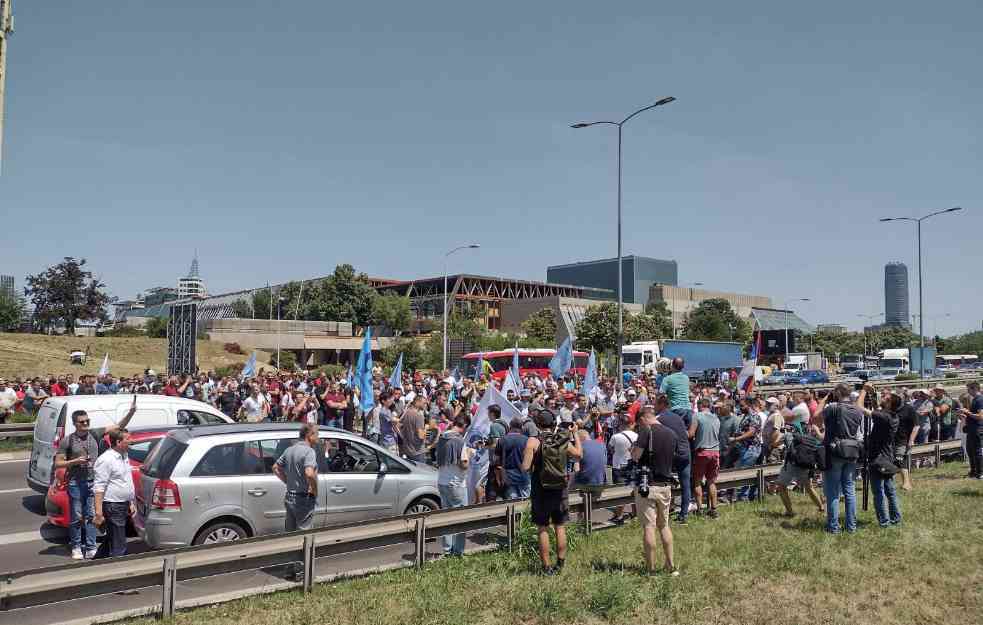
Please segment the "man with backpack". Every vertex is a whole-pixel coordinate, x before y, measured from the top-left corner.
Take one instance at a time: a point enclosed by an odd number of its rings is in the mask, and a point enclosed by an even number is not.
[[[788,490],[794,484],[802,486],[821,515],[824,511],[820,497],[812,482],[814,471],[825,469],[825,455],[822,441],[807,432],[807,424],[803,415],[796,411],[785,408],[781,413],[785,424],[782,431],[786,453],[783,466],[777,479],[778,492],[785,507],[785,517],[793,517],[794,513]]]
[[[839,514],[839,499],[841,495],[845,498],[845,526],[848,533],[856,533],[856,497],[854,480],[857,463],[862,454],[862,443],[857,439],[863,419],[863,414],[860,408],[849,400],[851,389],[846,385],[841,383],[834,388],[828,397],[834,401],[823,409],[822,416],[825,425],[824,444],[827,454],[826,468],[823,475],[823,487],[827,502],[827,514],[826,531],[832,534],[840,533]]]
[[[525,446],[521,470],[531,473],[531,516],[538,529],[539,553],[545,575],[554,575],[562,571],[566,556],[567,544],[564,524],[568,519],[567,486],[568,482],[567,467],[569,459],[579,460],[583,454],[579,438],[575,435],[576,423],[558,429],[555,415],[549,409],[538,412],[536,424],[539,434],[529,438]],[[550,543],[548,530],[551,523],[555,530],[557,549],[557,561],[555,567],[550,564]]]

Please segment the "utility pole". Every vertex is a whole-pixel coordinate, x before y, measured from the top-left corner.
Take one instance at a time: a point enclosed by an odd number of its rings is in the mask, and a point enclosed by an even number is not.
[[[5,111],[4,103],[5,101],[5,87],[7,56],[7,43],[9,36],[13,31],[12,0],[0,0],[0,172],[2,172],[3,142],[3,138]]]

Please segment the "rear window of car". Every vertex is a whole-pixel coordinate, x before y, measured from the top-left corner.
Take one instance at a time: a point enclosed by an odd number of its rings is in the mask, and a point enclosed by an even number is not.
[[[186,449],[187,445],[167,436],[155,448],[150,451],[141,472],[149,477],[160,479],[168,479]]]
[[[36,418],[35,433],[35,438],[41,441],[49,443],[53,441],[56,429],[60,425],[64,425],[58,423],[60,415],[63,419],[66,411],[66,405],[62,404],[60,412],[51,404],[46,402],[42,406]]]
[[[191,473],[191,477],[209,477],[242,475],[244,469],[242,460],[244,449],[244,444],[242,442],[217,445],[208,450]]]
[[[135,461],[142,464],[145,463],[147,458],[160,441],[162,439],[157,438],[130,443],[127,453],[130,460]]]

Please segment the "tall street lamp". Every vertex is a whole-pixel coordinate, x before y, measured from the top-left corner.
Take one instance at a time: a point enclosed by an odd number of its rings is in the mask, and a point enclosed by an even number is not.
[[[787,364],[789,356],[789,326],[788,321],[789,303],[794,301],[803,302],[810,302],[810,298],[797,298],[784,301],[785,307],[784,315],[785,325],[785,360]],[[786,366],[784,362],[782,366]]]
[[[276,366],[278,373],[280,369],[280,353],[281,349],[280,346],[281,324],[281,311],[283,304],[288,301],[285,297],[278,295],[278,300],[276,304],[277,326],[276,355]]]
[[[652,104],[635,111],[619,122],[609,121],[583,122],[572,124],[570,128],[579,129],[597,125],[613,125],[618,127],[618,148],[617,169],[618,173],[617,186],[617,247],[618,269],[617,273],[618,287],[618,326],[617,349],[617,367],[619,384],[622,379],[622,350],[624,339],[623,322],[622,231],[622,138],[623,134],[622,130],[625,123],[641,113],[672,102],[677,98],[669,96],[661,99]]]
[[[673,287],[672,308],[670,317],[672,325],[672,329],[673,339],[677,338],[677,326],[675,321],[676,301],[676,292],[678,288],[690,288],[690,295],[689,300],[692,301],[692,288],[705,285],[701,282],[695,282],[691,284],[681,284],[675,287]]]
[[[447,334],[448,314],[448,260],[451,255],[458,251],[466,249],[476,249],[480,248],[480,244],[469,244],[456,247],[445,254],[444,265],[444,283],[443,306],[443,361],[442,372],[447,370],[447,360],[449,343]]]
[[[857,314],[858,317],[867,319],[868,323],[874,319],[879,317],[883,317],[885,313],[881,312],[882,313],[871,314],[873,315]],[[867,354],[867,338],[866,336],[867,328],[866,324],[863,329],[864,347],[864,356],[868,355]]]
[[[961,206],[937,211],[919,218],[901,217],[881,218],[879,222],[902,221],[916,222],[917,230],[918,264],[919,292],[919,325],[920,345],[919,370],[919,377],[924,379],[924,349],[925,345],[924,334],[923,293],[922,268],[921,237],[922,221],[941,214],[950,213],[962,210]]]

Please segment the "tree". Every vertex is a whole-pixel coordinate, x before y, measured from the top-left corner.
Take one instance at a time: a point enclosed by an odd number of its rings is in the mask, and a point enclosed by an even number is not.
[[[717,298],[711,298],[700,302],[698,306],[688,313],[683,323],[683,335],[686,339],[710,341],[734,341],[748,344],[751,338],[751,325],[736,314],[730,304],[725,299]]]
[[[153,338],[166,338],[167,334],[168,319],[161,317],[149,317],[145,326],[145,331],[147,336]]]
[[[24,315],[24,303],[22,299],[6,291],[0,291],[0,331],[5,331],[19,328]]]
[[[377,296],[375,290],[371,287],[365,274],[356,274],[355,269],[349,264],[337,265],[333,274],[322,281],[305,287],[305,296],[310,288],[310,294],[303,319],[348,322],[364,327],[373,323],[374,300]]]
[[[633,315],[626,313],[624,318],[625,340],[627,343],[638,341],[648,341],[663,338],[671,338],[672,333],[672,329],[668,320],[654,315],[646,314]]]
[[[375,295],[373,301],[373,323],[386,327],[397,336],[409,330],[412,317],[409,298],[395,294]]]
[[[545,307],[534,313],[521,324],[521,328],[526,337],[526,346],[531,347],[550,347],[555,346],[557,325],[554,310],[549,307]]]
[[[943,339],[945,353],[950,354],[972,354],[983,355],[983,331],[977,331],[969,333],[955,336]]]
[[[667,304],[663,301],[656,301],[652,300],[646,305],[644,314],[653,317],[657,325],[658,330],[656,336],[660,338],[671,338],[673,333],[672,316]]]
[[[26,293],[30,296],[34,309],[34,320],[42,329],[48,329],[55,325],[62,324],[68,334],[73,334],[78,320],[108,320],[106,307],[110,300],[103,283],[92,276],[91,272],[85,270],[86,259],[77,260],[72,257],[65,257],[63,261],[36,275],[26,276]]]
[[[245,319],[254,318],[251,302],[244,299],[239,299],[234,302],[232,306],[235,317],[241,319]]]
[[[405,337],[394,340],[390,346],[381,350],[379,360],[380,363],[388,366],[390,371],[396,364],[401,354],[403,355],[403,371],[410,372],[424,367],[425,356],[423,348],[419,342],[411,338]]]
[[[588,307],[583,317],[576,325],[576,345],[578,349],[587,350],[594,349],[599,352],[615,351],[617,347],[618,335],[617,329],[618,307],[616,303],[610,302]]]
[[[271,316],[271,298],[270,289],[264,288],[253,292],[252,297],[251,315],[255,315],[255,319],[270,319],[275,317]]]

